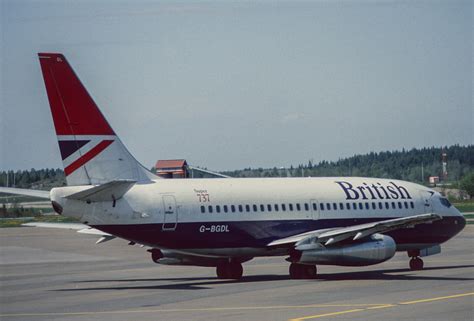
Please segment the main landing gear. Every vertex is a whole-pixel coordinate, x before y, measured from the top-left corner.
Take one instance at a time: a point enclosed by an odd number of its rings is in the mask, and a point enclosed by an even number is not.
[[[291,263],[289,267],[289,274],[291,279],[316,279],[317,277],[317,270],[316,265],[307,265],[303,264]]]
[[[407,252],[408,256],[411,257],[409,264],[410,270],[414,271],[421,270],[423,269],[424,265],[424,264],[423,260],[419,257],[420,253],[420,251],[418,250],[411,250]]]
[[[423,260],[419,257],[412,257],[409,262],[410,269],[414,271],[421,270],[423,269],[424,264]]]
[[[242,277],[243,273],[243,268],[241,263],[240,262],[230,261],[226,261],[224,262],[219,262],[216,268],[216,273],[218,278],[221,279],[239,279]]]

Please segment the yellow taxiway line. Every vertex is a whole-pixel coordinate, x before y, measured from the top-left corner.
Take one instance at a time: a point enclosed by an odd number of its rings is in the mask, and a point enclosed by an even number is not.
[[[314,319],[339,315],[393,307],[399,307],[405,305],[452,299],[462,297],[473,296],[474,292],[465,293],[439,297],[423,299],[413,301],[401,302],[397,304],[377,303],[379,304],[323,304],[301,305],[286,305],[264,306],[223,307],[168,309],[151,309],[129,310],[94,311],[64,312],[27,313],[14,313],[0,314],[0,318],[11,317],[60,316],[109,315],[116,314],[143,314],[163,312],[211,312],[243,310],[259,310],[282,309],[299,309],[322,308],[331,308],[344,307],[353,309],[301,317],[292,319],[289,321],[297,321]]]
[[[381,304],[313,304],[311,305],[286,305],[264,306],[245,306],[237,307],[193,308],[165,309],[153,309],[131,310],[92,311],[70,312],[57,312],[35,313],[22,313],[0,314],[0,317],[15,317],[38,316],[71,316],[80,315],[113,314],[151,313],[166,312],[197,312],[201,311],[208,312],[222,311],[243,310],[260,310],[283,309],[297,309],[320,308],[353,307],[351,308],[362,307],[364,308],[374,306],[378,306]]]
[[[418,304],[423,303],[451,299],[469,296],[474,296],[474,292],[468,292],[470,293],[465,293],[453,295],[432,298],[422,299],[412,301],[400,302],[397,304],[381,304],[374,306],[358,309],[346,310],[329,313],[320,314],[301,317],[288,320],[290,321],[298,321],[316,319],[326,317],[334,316],[344,314],[353,313],[371,310],[388,308],[395,307],[400,307],[404,305]]]

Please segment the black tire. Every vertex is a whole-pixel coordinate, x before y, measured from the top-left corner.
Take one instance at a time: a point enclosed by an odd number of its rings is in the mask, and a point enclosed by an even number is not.
[[[422,259],[418,257],[415,257],[410,260],[409,265],[411,270],[414,271],[422,270],[424,266],[424,263]]]
[[[243,268],[241,263],[235,262],[233,262],[229,264],[230,275],[229,276],[230,279],[239,279],[242,277],[243,273]]]
[[[302,264],[292,263],[289,268],[289,274],[291,279],[315,279],[317,276],[317,270],[316,265],[306,265]]]
[[[417,263],[417,269],[419,270],[423,270],[424,264],[423,260],[420,258],[418,258],[416,259]]]
[[[216,268],[216,274],[219,280],[220,279],[226,279],[227,277],[227,268],[226,270],[227,264],[218,264]]]
[[[317,269],[316,265],[308,265],[304,266],[304,278],[307,279],[316,279],[317,277]]]
[[[289,274],[291,279],[299,279],[300,277],[300,265],[299,265],[295,263],[291,263],[289,267]]]
[[[239,279],[242,277],[243,273],[243,268],[241,263],[237,262],[225,262],[217,265],[216,270],[217,277],[220,279]]]

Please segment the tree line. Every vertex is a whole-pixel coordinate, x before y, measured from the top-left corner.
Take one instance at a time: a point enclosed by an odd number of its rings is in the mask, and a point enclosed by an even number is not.
[[[234,177],[312,177],[337,176],[356,176],[398,179],[427,184],[429,176],[438,176],[442,179],[442,162],[441,155],[444,151],[447,155],[447,182],[456,184],[474,170],[474,145],[463,146],[455,145],[447,147],[435,147],[396,151],[374,152],[362,155],[358,155],[333,161],[322,161],[315,164],[311,161],[286,168],[249,168],[222,172],[222,174]],[[24,188],[49,189],[56,186],[66,186],[66,180],[62,169],[32,169],[17,171],[0,171],[0,186],[6,186]]]
[[[63,170],[61,169],[47,169],[35,169],[33,168],[29,170],[7,171],[0,171],[0,186],[4,186],[20,188],[25,188],[42,189],[47,190],[53,187],[64,186],[66,185],[66,182]]]
[[[447,147],[435,147],[397,151],[372,152],[364,155],[357,155],[335,161],[322,161],[316,164],[311,161],[287,168],[264,168],[236,170],[223,172],[223,174],[234,177],[278,177],[282,176],[299,177],[352,176],[387,178],[398,179],[426,184],[429,176],[439,176],[442,180],[442,153],[447,153],[447,182],[455,183],[459,181],[470,172],[474,170],[474,145],[463,146],[454,145]]]

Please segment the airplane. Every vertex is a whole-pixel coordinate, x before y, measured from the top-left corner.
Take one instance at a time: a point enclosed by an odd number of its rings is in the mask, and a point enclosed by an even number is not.
[[[131,155],[107,121],[63,55],[59,53],[38,53],[39,58],[68,186],[53,188],[50,192],[0,187],[0,192],[37,196],[50,199],[56,214],[76,218],[81,224],[27,223],[31,226],[69,228],[84,233],[99,235],[98,244],[117,237],[147,247],[153,261],[160,264],[215,267],[218,279],[240,279],[243,274],[242,264],[256,257],[273,256],[284,256],[289,263],[289,276],[293,279],[317,279],[317,265],[356,266],[368,266],[390,260],[398,250],[408,252],[410,270],[423,270],[423,257],[440,253],[440,245],[456,235],[465,227],[466,222],[461,213],[441,194],[427,187],[410,182],[391,179],[350,177],[162,179],[145,168]]]

